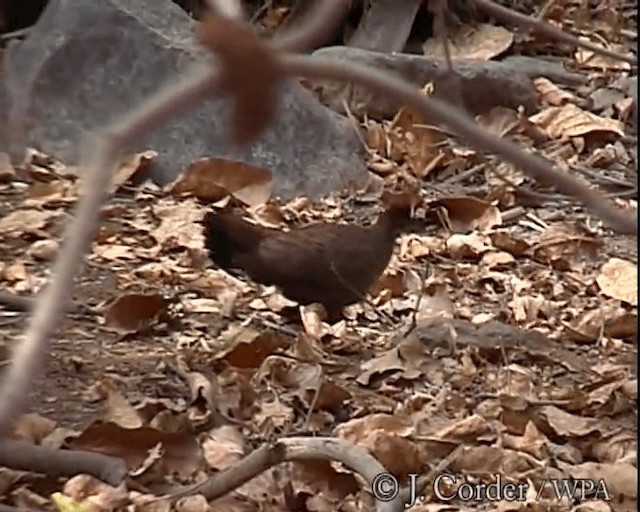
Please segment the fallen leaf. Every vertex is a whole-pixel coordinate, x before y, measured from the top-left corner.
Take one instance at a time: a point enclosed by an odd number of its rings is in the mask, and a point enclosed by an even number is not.
[[[206,158],[198,161],[190,165],[174,183],[169,186],[170,192],[175,195],[192,195],[204,201],[215,202],[230,194],[250,207],[254,207],[266,203],[271,194],[273,183],[271,173],[267,170],[238,161],[227,160],[218,158]]]
[[[596,280],[603,294],[609,297],[626,302],[633,306],[638,306],[637,293],[638,282],[637,271],[637,265],[625,260],[617,258],[612,258],[602,266]]]
[[[472,26],[460,24],[448,37],[447,47],[448,51],[447,58],[460,59],[489,60],[501,54],[511,47],[514,37],[512,32],[502,27],[483,23]],[[423,53],[430,58],[445,58],[442,42],[437,38],[429,38],[423,46]]]
[[[115,193],[120,187],[132,179],[137,174],[143,173],[149,169],[154,158],[157,157],[158,153],[151,150],[126,156],[121,159],[113,177],[110,187],[111,193]]]
[[[117,298],[107,306],[104,316],[106,325],[112,327],[121,332],[129,333],[133,332],[137,332],[148,328],[156,322],[160,316],[166,312],[168,307],[168,303],[161,295],[153,294],[126,294]]]
[[[529,120],[546,131],[550,138],[557,139],[585,136],[594,132],[603,132],[612,134],[621,137],[625,137],[624,127],[623,123],[618,120],[601,117],[588,111],[584,110],[573,104],[568,104],[558,107],[550,107],[530,117]]]
[[[502,219],[498,208],[491,204],[476,198],[468,196],[469,197],[447,197],[436,200],[429,203],[429,208],[443,208],[446,210],[451,229],[457,233],[466,233],[476,229],[483,231],[502,224]]]
[[[69,444],[71,449],[78,450],[86,450],[122,458],[126,463],[128,468],[132,470],[140,467],[146,460],[150,451],[160,445],[162,453],[158,462],[157,469],[161,475],[166,475],[176,473],[185,478],[190,476],[201,467],[203,458],[199,443],[193,434],[187,433],[164,432],[148,427],[144,427],[129,429],[110,423],[95,422],[91,425],[75,439],[70,440]]]

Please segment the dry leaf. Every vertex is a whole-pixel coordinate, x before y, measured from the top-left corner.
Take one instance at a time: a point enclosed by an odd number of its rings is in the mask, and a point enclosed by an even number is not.
[[[489,60],[501,54],[511,47],[514,37],[511,31],[499,26],[481,23],[472,27],[468,25],[460,25],[450,36],[448,43],[451,59],[460,59]],[[431,59],[436,58],[444,58],[442,42],[439,37],[431,37],[423,46],[423,53]]]
[[[121,159],[118,167],[116,167],[115,173],[110,188],[110,192],[114,193],[123,185],[128,182],[137,174],[141,174],[149,169],[155,157],[157,157],[158,153],[149,149],[148,151],[126,156]]]
[[[502,224],[502,219],[498,208],[491,204],[473,197],[445,197],[429,203],[429,208],[442,208],[446,210],[450,224],[450,228],[455,232],[460,232],[465,233],[476,229],[483,231]]]
[[[167,311],[168,303],[161,295],[153,294],[129,294],[120,296],[107,306],[104,316],[106,325],[112,327],[121,332],[136,332],[147,329],[157,321],[159,317]]]
[[[204,201],[213,202],[219,201],[229,194],[251,207],[255,207],[265,203],[270,197],[273,185],[272,174],[267,170],[238,161],[229,160],[218,158],[207,158],[195,162],[188,167],[174,183],[169,186],[171,193],[175,195],[191,194]]]
[[[558,139],[584,136],[596,132],[602,132],[611,134],[621,137],[625,137],[624,126],[621,121],[612,119],[604,118],[584,110],[573,104],[568,104],[558,107],[550,107],[530,117],[530,121],[545,130],[551,139]]]
[[[617,258],[612,258],[602,266],[600,273],[597,277],[596,280],[603,294],[612,298],[626,302],[633,306],[638,306],[637,295],[638,280],[637,273],[637,265],[628,261]]]
[[[543,77],[539,77],[534,80],[534,86],[541,100],[553,106],[559,106],[569,102],[574,102],[577,98],[572,94],[559,88],[548,79]]]

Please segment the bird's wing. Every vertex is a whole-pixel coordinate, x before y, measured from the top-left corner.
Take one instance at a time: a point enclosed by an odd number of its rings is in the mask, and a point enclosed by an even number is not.
[[[369,263],[364,257],[369,253],[367,231],[360,226],[323,224],[263,238],[258,252],[262,270],[270,274],[271,282],[277,285],[283,281],[304,280],[311,284],[316,283],[321,286],[327,286],[327,281],[334,283],[337,287],[347,281],[357,288],[360,288],[360,277]]]

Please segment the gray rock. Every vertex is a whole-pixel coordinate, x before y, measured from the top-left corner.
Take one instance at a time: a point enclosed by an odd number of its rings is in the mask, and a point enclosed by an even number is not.
[[[20,149],[30,145],[70,163],[77,163],[84,137],[130,111],[167,83],[180,78],[193,63],[207,57],[194,41],[191,19],[170,0],[52,0],[25,41],[13,43],[8,50],[5,65],[6,92],[15,111],[24,114],[25,129],[19,138],[12,132],[12,145]],[[201,157],[218,157],[236,159],[271,170],[274,174],[274,193],[284,198],[302,194],[317,197],[349,185],[362,184],[367,175],[361,154],[361,145],[353,127],[347,120],[323,106],[309,93],[295,82],[284,85],[280,94],[278,119],[249,147],[235,148],[228,138],[229,102],[225,99],[211,100],[167,123],[127,150],[152,149],[160,153],[150,176],[161,185],[170,181],[187,165]]]
[[[455,76],[452,77],[444,60],[430,59],[424,56],[398,53],[390,54],[342,46],[320,48],[312,54],[315,58],[329,58],[348,63],[354,62],[392,73],[399,76],[417,87],[422,87],[430,81],[435,85],[435,95],[441,99],[454,105],[463,107],[470,113],[476,115],[486,112],[497,106],[501,106],[515,109],[522,105],[527,113],[533,113],[537,109],[535,89],[530,78],[520,70],[500,62],[473,60],[454,60]],[[360,115],[365,113],[375,119],[392,117],[400,107],[394,99],[370,92],[359,85],[340,83],[324,80],[316,80],[311,82],[324,103],[336,111],[343,111],[342,105],[346,102],[352,112]]]

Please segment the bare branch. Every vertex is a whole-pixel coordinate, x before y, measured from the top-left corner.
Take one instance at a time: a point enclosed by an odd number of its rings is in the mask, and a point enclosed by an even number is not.
[[[182,497],[198,493],[204,495],[209,501],[224,495],[268,469],[286,461],[326,460],[340,462],[360,475],[365,481],[369,490],[377,476],[386,472],[384,466],[365,449],[340,439],[325,438],[293,437],[281,439],[272,445],[265,445],[251,453],[239,462],[199,484],[177,488],[169,497],[173,502]],[[386,502],[376,500],[376,512],[396,512],[404,509],[404,500],[399,495]]]
[[[329,39],[335,32],[345,18],[349,8],[349,0],[324,0],[317,3],[310,15],[307,16],[299,26],[293,27],[285,33],[274,38],[273,43],[275,48],[286,51],[303,53],[311,50]]]
[[[21,341],[17,342],[10,367],[4,375],[0,387],[0,440],[6,436],[14,419],[27,409],[28,399],[34,376],[39,374],[44,359],[49,350],[49,339],[58,326],[72,290],[75,276],[90,245],[98,225],[100,208],[106,197],[106,192],[111,180],[113,166],[118,153],[125,144],[138,139],[169,119],[193,107],[218,88],[217,75],[207,68],[200,68],[187,77],[183,83],[169,87],[157,94],[137,110],[115,123],[103,133],[101,141],[93,144],[86,167],[83,192],[73,219],[65,231],[65,243],[58,256],[52,274],[52,279],[38,300],[37,306]]]
[[[549,24],[499,5],[490,0],[475,0],[478,6],[486,13],[506,23],[510,23],[548,36],[553,39],[564,42],[593,51],[597,54],[626,62],[633,65],[637,65],[637,58],[631,55],[624,55],[607,49],[588,41],[584,41]]]
[[[96,478],[115,486],[119,485],[129,473],[124,459],[87,451],[49,448],[49,447],[33,445],[25,442],[4,439],[0,443],[0,466],[4,466],[19,470],[42,473],[52,476],[72,476],[82,473],[90,474]]]
[[[599,192],[588,187],[568,174],[552,166],[551,163],[541,157],[524,151],[515,144],[505,139],[501,139],[480,127],[466,114],[449,105],[434,98],[429,98],[418,93],[415,88],[392,74],[379,69],[374,70],[355,62],[344,63],[324,58],[313,58],[302,56],[290,55],[282,57],[282,62],[289,73],[308,77],[355,82],[376,92],[396,99],[400,105],[406,105],[416,109],[432,122],[447,126],[458,136],[474,147],[500,155],[537,180],[552,183],[560,192],[577,198],[603,220],[609,223],[612,228],[622,233],[637,234],[637,217],[619,210]]]

